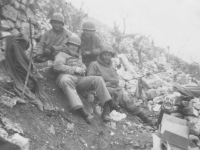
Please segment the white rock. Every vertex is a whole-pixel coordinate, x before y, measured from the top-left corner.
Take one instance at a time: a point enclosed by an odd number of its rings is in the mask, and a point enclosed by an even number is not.
[[[25,138],[19,134],[17,133],[13,135],[9,141],[21,147],[22,150],[29,150],[29,144],[30,146],[29,142],[30,143],[29,140],[30,139]]]

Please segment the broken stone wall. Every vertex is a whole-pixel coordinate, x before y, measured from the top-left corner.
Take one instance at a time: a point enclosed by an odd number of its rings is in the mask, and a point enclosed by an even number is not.
[[[47,30],[51,28],[49,21],[52,16],[54,12],[62,13],[65,19],[65,28],[71,30],[71,16],[70,18],[71,13],[74,13],[75,9],[71,4],[67,4],[64,0],[0,0],[0,31],[0,37],[4,37],[10,35],[15,35],[19,33],[24,26],[29,26],[28,21],[29,23],[29,19],[31,19],[33,31],[34,31],[34,39],[39,41],[39,37]],[[0,48],[4,50],[4,41],[0,39]]]

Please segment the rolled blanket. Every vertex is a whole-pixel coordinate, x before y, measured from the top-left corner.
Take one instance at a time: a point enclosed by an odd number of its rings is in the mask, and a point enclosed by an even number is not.
[[[24,39],[22,35],[19,35],[15,36],[8,36],[6,39],[6,48],[5,55],[6,69],[12,79],[13,79],[14,83],[14,89],[18,94],[20,97],[23,91],[27,73],[28,73],[29,67],[29,60],[26,54],[25,55],[25,51],[29,46],[29,42]],[[29,79],[27,85],[27,87],[24,94],[26,99],[37,105],[41,111],[46,110],[53,110],[53,106],[51,102],[44,91],[44,90],[40,81],[39,83],[39,79],[40,75],[37,71],[32,64]]]

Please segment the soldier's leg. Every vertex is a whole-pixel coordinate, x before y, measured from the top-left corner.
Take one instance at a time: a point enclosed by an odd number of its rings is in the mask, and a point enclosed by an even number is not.
[[[79,79],[78,77],[66,74],[64,75],[63,75],[59,78],[58,79],[57,83],[58,85],[63,91],[65,95],[68,99],[72,108],[72,110],[73,110],[81,116],[86,122],[90,124],[93,117],[89,114],[83,109],[83,104],[76,90],[76,83],[77,83]]]
[[[97,94],[97,96],[99,100],[100,101],[102,106],[103,106],[106,101],[110,101],[111,99],[111,97],[108,91],[104,82],[103,78],[98,76],[88,76],[81,78],[77,83],[77,89],[78,93],[79,91],[81,92],[87,90],[95,90]]]
[[[67,74],[60,76],[57,81],[58,86],[62,89],[65,95],[69,101],[70,103],[70,105],[73,110],[75,110],[79,108],[83,108],[83,104],[76,90],[76,85],[75,83],[77,82],[78,78],[74,76]]]
[[[102,119],[105,121],[109,121],[110,119],[110,115],[109,117],[110,112],[111,98],[111,97],[108,91],[104,82],[103,78],[98,76],[86,76],[88,77],[83,77],[82,80],[81,78],[77,84],[77,89],[78,91],[89,90],[95,90],[97,94],[97,96],[99,100],[100,101],[103,108]]]

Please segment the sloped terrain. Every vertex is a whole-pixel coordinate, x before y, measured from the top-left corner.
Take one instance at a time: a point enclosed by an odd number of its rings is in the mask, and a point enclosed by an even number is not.
[[[97,114],[95,106],[99,105],[98,104],[98,99],[93,102],[87,102],[86,98],[81,97],[84,103],[87,111],[91,112],[93,111],[94,116],[94,120],[92,125],[88,125],[84,120],[77,115],[71,112],[67,100],[64,96],[62,92],[55,84],[55,77],[51,69],[49,69],[41,73],[46,77],[45,89],[49,97],[55,106],[57,106],[60,110],[64,108],[64,111],[42,112],[31,103],[25,104],[18,104],[11,108],[4,106],[0,104],[1,115],[11,120],[16,123],[20,124],[22,128],[24,133],[22,136],[30,139],[30,150],[84,150],[88,149],[103,150],[103,149],[110,150],[120,150],[125,149],[129,150],[134,149],[149,149],[152,145],[151,131],[154,130],[150,127],[143,125],[137,117],[127,114],[127,118],[119,122],[112,122],[112,124],[104,124],[101,119],[101,117]],[[1,69],[0,76],[5,78],[5,70],[4,65],[5,64],[1,63]],[[9,86],[4,86],[5,89],[12,91],[10,82]],[[15,132],[11,130],[7,132],[11,135]],[[5,94],[5,92],[1,90],[1,95]]]

